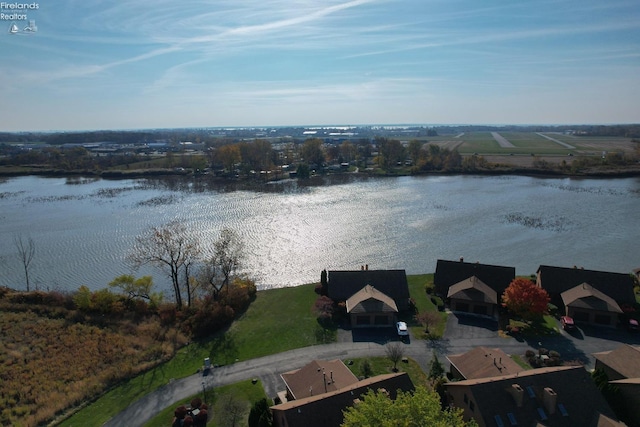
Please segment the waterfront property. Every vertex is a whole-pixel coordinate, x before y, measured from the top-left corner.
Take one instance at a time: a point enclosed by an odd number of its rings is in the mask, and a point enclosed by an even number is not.
[[[621,307],[634,305],[636,301],[633,289],[633,281],[630,274],[590,270],[575,267],[567,268],[542,265],[538,268],[536,284],[548,292],[552,304],[562,308],[565,315],[572,317],[574,321],[614,327],[618,324],[619,316],[623,311]]]
[[[445,299],[453,311],[467,312],[484,315],[497,316],[500,298],[504,291],[515,277],[515,268],[511,267],[465,262],[463,258],[458,261],[453,261],[438,259],[434,279],[434,283],[437,294]]]
[[[374,296],[373,299],[381,302],[386,301],[385,296],[392,299],[396,307],[397,311],[403,311],[409,309],[409,286],[405,270],[369,270],[368,266],[362,266],[361,270],[332,270],[327,273],[327,295],[333,300],[337,302],[346,301],[364,289],[367,285],[375,289],[375,294],[371,293],[365,295]],[[354,300],[352,300],[354,307],[358,303]],[[390,300],[385,303],[389,305]]]

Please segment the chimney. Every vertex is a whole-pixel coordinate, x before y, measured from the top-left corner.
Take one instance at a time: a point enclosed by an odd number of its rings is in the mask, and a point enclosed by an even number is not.
[[[547,414],[554,415],[557,401],[557,395],[553,389],[549,387],[545,387],[543,391],[543,403],[546,410],[549,413]]]
[[[464,258],[462,257],[461,256],[459,260],[461,261],[459,262],[464,262]]]
[[[361,265],[361,271],[364,271],[364,265]]]
[[[513,384],[509,390],[508,390],[511,395],[512,395],[517,406],[518,407],[522,407],[523,403],[524,395],[524,391],[522,387],[518,384]]]
[[[368,270],[368,264],[365,264],[365,270],[369,271]]]

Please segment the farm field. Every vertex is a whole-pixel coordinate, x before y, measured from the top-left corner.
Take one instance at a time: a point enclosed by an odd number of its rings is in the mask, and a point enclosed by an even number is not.
[[[464,156],[477,154],[485,157],[488,161],[492,162],[522,166],[529,166],[537,158],[551,162],[558,163],[570,157],[601,157],[603,152],[610,153],[615,152],[629,154],[636,152],[638,144],[626,137],[584,137],[567,134],[548,132],[497,132],[514,146],[513,148],[502,148],[489,131],[479,131],[454,134],[440,135],[436,137],[429,137],[428,142],[450,150],[456,149]]]

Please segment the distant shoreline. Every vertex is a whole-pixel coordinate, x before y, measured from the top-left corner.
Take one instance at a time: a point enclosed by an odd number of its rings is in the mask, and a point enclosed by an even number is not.
[[[614,167],[591,169],[578,173],[565,172],[560,170],[528,167],[519,167],[497,166],[493,168],[469,170],[440,171],[399,174],[380,174],[364,172],[358,172],[357,175],[373,177],[427,176],[486,175],[508,175],[546,177],[606,178],[624,178],[640,176],[640,163],[636,166]],[[0,177],[38,176],[45,177],[74,177],[83,176],[108,179],[130,179],[150,177],[200,177],[229,183],[234,182],[266,182],[252,179],[232,179],[210,175],[194,175],[191,170],[157,169],[143,169],[123,171],[105,171],[44,169],[6,168],[0,167]],[[332,172],[325,174],[320,174],[316,176],[343,175],[352,175],[354,172]],[[267,181],[276,182],[281,179]]]

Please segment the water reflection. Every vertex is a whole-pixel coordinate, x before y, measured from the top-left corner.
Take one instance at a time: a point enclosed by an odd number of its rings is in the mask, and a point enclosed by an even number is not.
[[[638,179],[596,180],[545,179],[526,177],[431,176],[427,177],[376,178],[354,175],[318,176],[306,181],[286,180],[269,183],[230,181],[210,177],[160,177],[126,180],[83,180],[59,178],[21,177],[0,182],[0,232],[5,236],[20,234],[32,236],[38,246],[32,275],[42,288],[77,289],[83,283],[97,290],[118,275],[132,272],[124,261],[137,235],[152,227],[179,219],[200,241],[206,253],[224,226],[238,231],[246,244],[246,272],[254,277],[261,288],[298,285],[318,280],[321,269],[351,269],[367,263],[372,268],[404,268],[411,274],[433,272],[437,258],[478,260],[484,263],[515,266],[518,274],[529,275],[541,264],[565,266],[579,265],[600,270],[626,272],[639,266],[640,230],[635,223],[640,206]],[[23,277],[10,238],[0,240],[0,285],[22,288]],[[159,285],[169,282],[156,270],[149,269],[132,273],[151,274]]]

